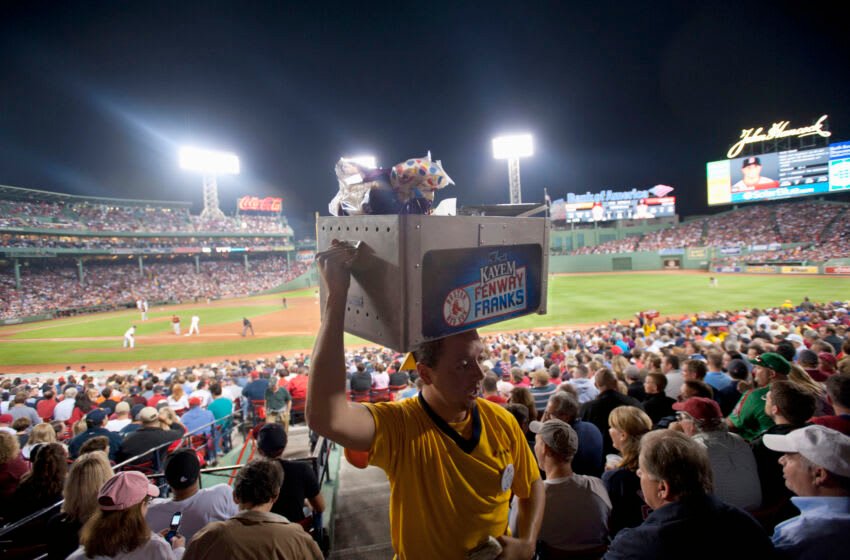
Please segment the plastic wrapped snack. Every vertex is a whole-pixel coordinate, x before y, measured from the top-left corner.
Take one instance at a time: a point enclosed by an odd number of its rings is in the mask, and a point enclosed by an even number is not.
[[[368,214],[427,214],[431,211],[435,191],[454,183],[444,170],[440,161],[432,161],[429,153],[426,157],[409,159],[396,165],[390,170],[369,168],[347,159],[340,159],[335,168],[339,184],[339,191],[329,205],[330,214],[337,216]]]
[[[335,171],[339,185],[339,191],[329,204],[329,212],[333,215],[337,216],[369,214],[391,214],[400,212],[400,204],[396,202],[396,198],[389,181],[389,171],[380,168],[376,169],[366,167],[342,157],[335,166]]]

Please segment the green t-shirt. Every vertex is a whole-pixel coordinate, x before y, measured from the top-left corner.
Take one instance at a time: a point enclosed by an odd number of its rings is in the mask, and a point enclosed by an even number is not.
[[[765,412],[765,406],[766,396],[770,386],[752,390],[742,395],[729,418],[734,426],[738,429],[738,433],[747,441],[751,441],[755,439],[763,432],[774,425],[773,421]]]
[[[219,420],[231,414],[233,410],[233,404],[228,398],[220,397],[211,402],[208,406],[208,410],[213,413],[214,419]],[[230,418],[227,419],[229,420],[218,423],[219,426],[224,426],[229,424]]]

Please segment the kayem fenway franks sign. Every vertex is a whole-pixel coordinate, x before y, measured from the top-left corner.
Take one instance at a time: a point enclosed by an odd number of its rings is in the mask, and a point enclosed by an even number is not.
[[[270,197],[261,198],[254,196],[245,196],[238,199],[238,209],[241,211],[257,211],[280,212],[282,207],[282,198]]]
[[[439,337],[468,330],[532,312],[540,307],[541,295],[539,290],[542,255],[539,245],[519,245],[506,247],[481,247],[473,249],[429,251],[423,259],[423,335],[427,337]]]
[[[824,129],[829,115],[822,115],[815,123],[809,126],[796,128],[788,128],[791,121],[781,121],[773,123],[766,131],[764,127],[742,129],[739,139],[729,150],[727,154],[727,159],[733,159],[739,156],[746,145],[756,143],[774,140],[782,138],[795,137],[799,138],[816,135],[827,138],[831,136],[831,132]]]

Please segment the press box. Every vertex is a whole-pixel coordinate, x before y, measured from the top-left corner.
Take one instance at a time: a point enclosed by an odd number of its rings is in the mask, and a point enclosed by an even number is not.
[[[532,313],[545,314],[548,282],[548,220],[540,218],[401,215],[364,215],[348,217],[320,217],[317,224],[318,251],[326,250],[334,239],[360,244],[359,256],[352,269],[352,279],[346,306],[345,331],[397,351],[406,352],[422,342],[481,327]],[[323,312],[327,295],[323,289],[320,295]]]

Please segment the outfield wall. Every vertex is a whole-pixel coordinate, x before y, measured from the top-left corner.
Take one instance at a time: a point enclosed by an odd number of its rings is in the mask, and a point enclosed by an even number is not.
[[[576,255],[550,255],[549,260],[549,273],[608,272],[623,271],[674,270],[707,270],[709,265],[708,252],[704,250],[690,251],[616,253],[606,254]]]

